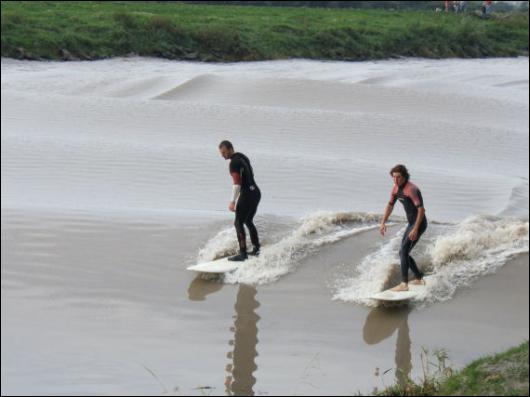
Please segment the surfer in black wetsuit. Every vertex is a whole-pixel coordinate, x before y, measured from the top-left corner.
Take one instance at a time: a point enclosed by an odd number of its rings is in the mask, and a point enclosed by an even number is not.
[[[386,207],[383,219],[380,226],[380,233],[384,236],[386,229],[386,223],[393,210],[394,205],[397,200],[401,201],[404,207],[406,213],[408,224],[401,243],[400,255],[402,279],[402,283],[391,290],[396,291],[408,291],[408,269],[412,270],[416,279],[410,283],[416,284],[420,284],[424,283],[423,278],[424,274],[419,270],[414,260],[409,254],[427,228],[428,225],[421,193],[418,187],[409,181],[410,176],[407,169],[404,165],[397,165],[389,172],[394,181],[394,186],[392,191],[390,200]]]
[[[229,258],[230,261],[243,261],[247,259],[248,255],[259,255],[260,250],[260,246],[258,233],[253,221],[261,197],[261,193],[254,179],[253,169],[248,158],[242,153],[235,152],[232,143],[228,141],[222,141],[219,146],[219,150],[223,158],[230,160],[229,171],[233,181],[233,191],[232,198],[229,204],[229,210],[235,213],[235,226],[240,250],[239,254]],[[251,241],[253,245],[253,250],[247,254],[246,239],[244,224],[249,230]]]

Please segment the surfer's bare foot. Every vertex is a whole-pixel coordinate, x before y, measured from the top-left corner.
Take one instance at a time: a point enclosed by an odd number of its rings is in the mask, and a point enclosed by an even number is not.
[[[425,280],[423,279],[416,279],[414,280],[409,283],[416,285],[425,285]]]
[[[397,292],[408,291],[408,284],[402,282],[397,286],[391,289],[391,291]]]

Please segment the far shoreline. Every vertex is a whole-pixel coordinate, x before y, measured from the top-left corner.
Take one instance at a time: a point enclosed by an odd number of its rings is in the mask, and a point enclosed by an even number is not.
[[[296,59],[347,61],[365,61],[419,57],[431,59],[512,57],[517,56],[528,56],[528,12],[494,13],[486,20],[474,11],[460,14],[427,11],[412,11],[292,8],[219,5],[193,5],[180,3],[118,2],[90,2],[2,2],[2,57],[31,60],[61,60],[66,61],[95,60],[134,55],[176,60],[218,63]]]

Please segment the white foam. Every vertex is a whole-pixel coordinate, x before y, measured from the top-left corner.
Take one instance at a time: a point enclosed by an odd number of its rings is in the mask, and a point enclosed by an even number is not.
[[[442,234],[430,240],[424,237],[420,243],[425,245],[426,259],[429,269],[434,272],[425,289],[415,300],[424,304],[450,300],[458,290],[469,286],[483,275],[494,273],[516,254],[528,252],[529,240],[529,226],[528,221],[512,218],[501,218],[489,216],[471,217],[456,225],[436,225],[442,230]],[[334,299],[373,306],[377,303],[367,297],[381,291],[389,276],[392,266],[399,262],[398,254],[402,230],[393,239],[384,245],[380,249],[364,258],[360,264],[354,265],[359,273],[350,279],[337,283]],[[416,248],[414,256],[421,255]]]
[[[296,228],[286,236],[277,241],[263,247],[259,258],[249,258],[241,268],[225,276],[225,282],[232,283],[264,284],[276,281],[281,277],[295,270],[302,259],[315,252],[318,248],[371,229],[376,228],[381,219],[380,215],[351,212],[317,212],[302,218]],[[199,262],[216,259],[238,251],[233,227],[221,231],[207,243],[199,252],[198,258]]]
[[[234,226],[229,228],[226,228],[220,231],[212,238],[207,242],[205,246],[200,249],[197,258],[197,263],[200,263],[212,261],[222,258],[235,253],[238,248],[238,245],[235,233]]]
[[[389,277],[392,267],[396,265],[399,261],[398,252],[404,229],[403,227],[394,237],[384,244],[375,252],[365,257],[356,267],[357,274],[350,278],[342,280],[337,280],[335,287],[337,290],[333,298],[335,300],[341,300],[347,302],[353,302],[363,304],[369,306],[375,306],[376,302],[369,297],[382,290]]]
[[[499,218],[487,216],[480,216],[467,219],[442,236],[438,237],[428,250],[435,274],[434,282],[430,284],[423,294],[419,296],[419,300],[426,302],[446,301],[452,298],[458,289],[469,286],[482,276],[496,272],[514,255],[528,252],[529,246],[529,222],[512,218]]]
[[[499,216],[509,216],[528,219],[529,199],[529,186],[528,179],[522,179],[512,190],[509,200],[505,208],[500,212]]]

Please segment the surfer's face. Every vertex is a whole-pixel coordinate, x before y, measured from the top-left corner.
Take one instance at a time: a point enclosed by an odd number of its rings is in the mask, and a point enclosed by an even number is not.
[[[223,146],[219,149],[219,150],[222,157],[226,160],[227,160],[231,157],[233,153],[233,149],[229,149]]]
[[[405,178],[399,172],[395,172],[392,174],[392,178],[393,178],[395,184],[400,187],[405,183]]]

